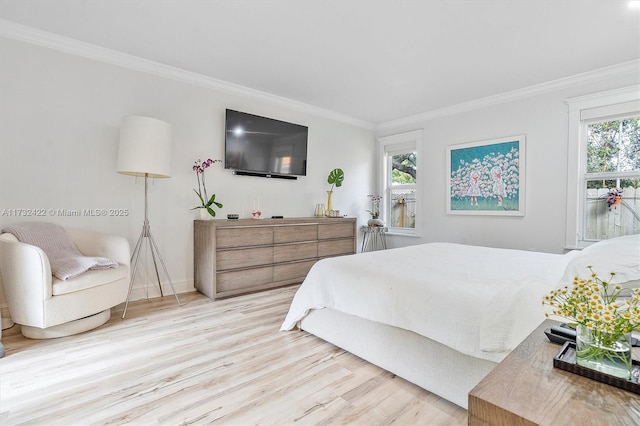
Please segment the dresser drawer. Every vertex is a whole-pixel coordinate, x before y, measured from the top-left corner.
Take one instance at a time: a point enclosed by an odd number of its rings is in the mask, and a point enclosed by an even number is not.
[[[270,283],[273,281],[273,266],[265,267],[236,271],[223,272],[216,275],[216,292],[226,292],[246,289],[249,283],[253,286],[258,286]]]
[[[273,247],[253,247],[255,248],[250,248],[231,250],[221,250],[216,253],[216,266],[217,270],[224,270],[273,264],[273,255],[274,251]]]
[[[350,237],[354,237],[354,227],[353,223],[337,223],[333,224],[318,224],[318,239],[322,240],[325,239],[339,238]]]
[[[285,281],[294,280],[298,279],[301,283],[302,282],[313,265],[318,261],[314,259],[310,261],[298,262],[287,264],[278,265],[274,266],[273,277],[275,281]]]
[[[315,224],[306,224],[302,225],[280,226],[274,227],[274,243],[298,242],[305,241],[314,241],[318,239],[318,226]]]
[[[322,241],[318,242],[318,257],[324,257],[333,256],[345,254],[354,254],[354,239],[335,239],[337,240],[326,241]]]
[[[223,248],[230,248],[273,244],[273,227],[246,227],[242,228],[228,228],[218,229],[216,234],[216,244],[218,249]]]
[[[318,256],[318,243],[314,241],[315,242],[280,245],[275,247],[274,256],[274,263],[286,262],[314,258]]]

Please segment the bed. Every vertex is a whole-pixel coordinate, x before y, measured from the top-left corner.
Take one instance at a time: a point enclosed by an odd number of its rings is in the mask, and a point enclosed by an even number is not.
[[[545,309],[540,300],[552,289],[570,283],[575,275],[585,275],[588,265],[603,275],[615,270],[619,282],[635,287],[640,283],[640,234],[600,242],[580,251],[572,251],[566,254],[554,254],[473,246],[449,243],[433,243],[325,259],[315,264],[296,293],[281,328],[282,331],[302,329],[420,386],[462,407],[467,408],[467,394],[481,379],[543,321]]]

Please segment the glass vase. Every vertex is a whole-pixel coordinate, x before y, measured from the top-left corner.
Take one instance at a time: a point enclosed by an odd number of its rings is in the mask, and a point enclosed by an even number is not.
[[[327,191],[327,204],[325,212],[325,216],[330,216],[330,212],[332,209],[332,191]]]
[[[577,325],[576,329],[577,333],[576,344],[576,363],[581,366],[595,370],[602,373],[625,379],[629,379],[631,376],[632,358],[630,333],[618,335],[613,334],[590,329],[582,325]]]

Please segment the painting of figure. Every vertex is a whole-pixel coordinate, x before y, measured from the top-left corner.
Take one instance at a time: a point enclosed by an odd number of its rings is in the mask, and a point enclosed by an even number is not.
[[[524,215],[525,151],[525,135],[511,137],[449,146],[447,150],[447,164],[448,168],[447,185],[448,189],[447,202],[447,214]]]

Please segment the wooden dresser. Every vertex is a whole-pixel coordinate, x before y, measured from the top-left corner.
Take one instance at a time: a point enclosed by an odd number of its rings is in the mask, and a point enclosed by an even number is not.
[[[282,219],[194,220],[194,284],[197,290],[213,299],[230,296],[302,282],[313,264],[322,258],[356,253],[356,218],[292,218]]]

